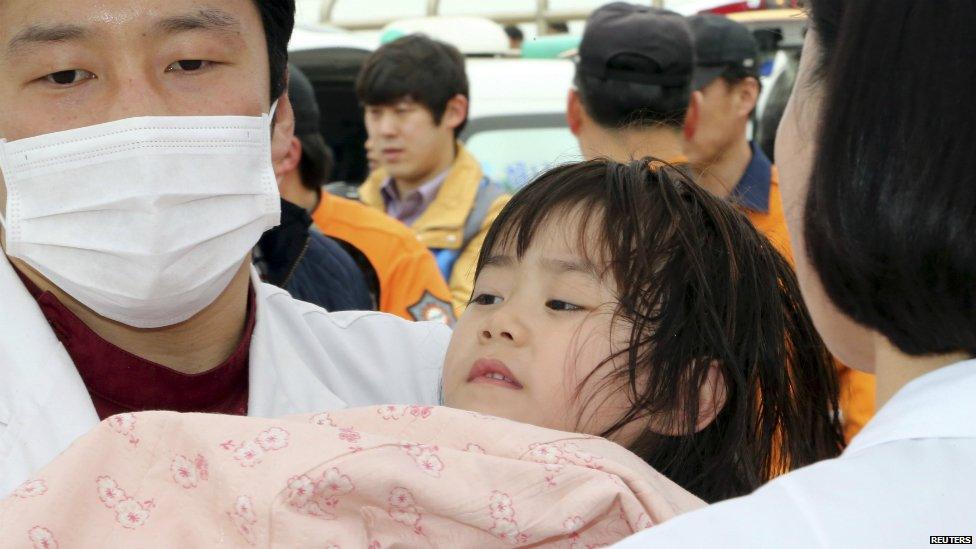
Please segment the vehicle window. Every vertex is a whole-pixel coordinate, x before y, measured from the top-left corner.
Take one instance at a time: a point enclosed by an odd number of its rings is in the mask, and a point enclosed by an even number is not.
[[[582,160],[576,139],[566,127],[535,127],[533,128],[511,128],[480,131],[467,138],[466,145],[471,152],[481,163],[486,175],[512,192],[516,191],[545,169],[557,164]]]

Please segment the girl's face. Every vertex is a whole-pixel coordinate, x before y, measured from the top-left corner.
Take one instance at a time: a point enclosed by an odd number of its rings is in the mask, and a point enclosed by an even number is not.
[[[627,347],[629,332],[624,322],[611,322],[617,303],[614,283],[602,275],[603,265],[595,265],[577,250],[580,223],[578,214],[557,215],[541,226],[523,258],[517,258],[513,246],[495,249],[476,280],[472,302],[458,322],[448,350],[444,370],[444,396],[447,405],[559,430],[598,434],[615,423],[629,408],[629,401],[617,383],[602,382],[611,369],[609,364],[600,368],[579,391],[580,385],[613,351]],[[598,249],[595,234],[586,234],[587,249]]]

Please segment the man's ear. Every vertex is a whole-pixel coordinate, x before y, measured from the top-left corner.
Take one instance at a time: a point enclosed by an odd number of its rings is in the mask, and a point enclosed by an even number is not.
[[[583,122],[583,108],[577,90],[570,89],[567,98],[567,108],[566,115],[568,127],[573,135],[578,137],[580,133]]]
[[[294,113],[287,92],[280,97],[275,114],[271,143],[271,154],[273,164],[277,165],[290,151],[294,137],[295,122]]]
[[[445,126],[452,131],[463,123],[467,119],[469,106],[469,99],[461,94],[457,94],[448,101],[442,119],[441,124]]]
[[[749,76],[736,84],[734,93],[737,103],[737,113],[741,116],[748,117],[756,107],[760,93],[760,85],[758,80]]]
[[[683,128],[683,136],[686,141],[692,141],[698,129],[704,97],[702,91],[693,91],[691,95]]]
[[[300,140],[296,137],[292,136],[284,156],[278,159],[273,159],[273,167],[276,178],[280,181],[283,176],[298,169],[300,164],[303,152],[303,148]]]

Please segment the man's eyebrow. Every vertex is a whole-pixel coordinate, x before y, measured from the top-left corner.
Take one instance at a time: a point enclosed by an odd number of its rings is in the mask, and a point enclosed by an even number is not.
[[[216,30],[226,32],[238,31],[241,27],[240,20],[228,12],[214,8],[203,8],[196,13],[173,16],[164,18],[154,25],[157,29],[165,33],[170,34],[196,30]]]
[[[13,53],[30,47],[47,43],[58,43],[83,39],[88,35],[89,31],[80,26],[72,24],[54,24],[52,25],[32,25],[16,34],[8,43],[7,48],[8,52]]]

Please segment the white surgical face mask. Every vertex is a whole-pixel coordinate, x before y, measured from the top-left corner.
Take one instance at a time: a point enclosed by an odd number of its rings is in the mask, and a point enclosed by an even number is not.
[[[137,328],[156,328],[183,322],[205,308],[226,288],[263,232],[279,223],[280,209],[278,190],[271,162],[271,116],[178,116],[133,118],[14,141],[0,140],[0,165],[7,188],[6,218],[0,217],[6,232],[6,254],[21,259],[74,298],[102,316]]]

